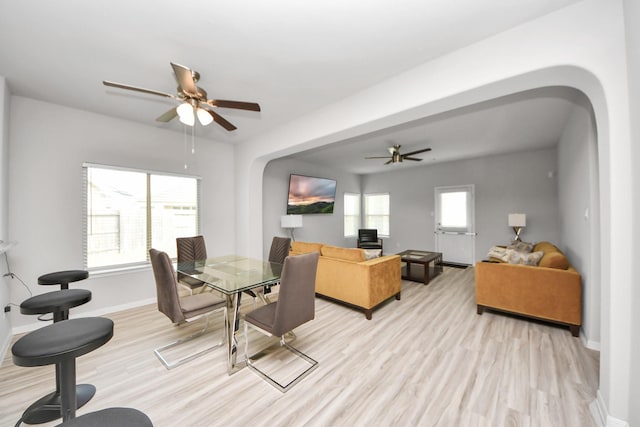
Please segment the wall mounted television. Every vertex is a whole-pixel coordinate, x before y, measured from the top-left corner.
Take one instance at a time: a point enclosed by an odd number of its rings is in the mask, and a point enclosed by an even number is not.
[[[336,180],[331,179],[292,174],[290,176],[287,209],[287,214],[332,214],[334,208],[336,188]]]

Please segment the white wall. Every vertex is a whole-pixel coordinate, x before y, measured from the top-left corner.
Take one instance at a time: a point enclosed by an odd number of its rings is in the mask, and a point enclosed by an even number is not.
[[[629,418],[631,396],[640,394],[640,389],[632,388],[629,379],[632,362],[630,356],[631,343],[636,337],[632,320],[632,292],[635,275],[633,267],[633,242],[629,228],[640,216],[632,217],[632,163],[624,17],[621,0],[585,0],[433,60],[293,122],[238,146],[235,159],[236,169],[238,226],[236,231],[238,250],[248,254],[262,255],[262,177],[265,164],[270,160],[299,150],[311,148],[519,91],[554,85],[573,87],[584,92],[592,103],[597,128],[601,229],[600,247],[602,294],[601,300],[602,326],[599,402],[603,410],[615,420],[624,420]]]
[[[263,255],[267,257],[273,235],[290,237],[289,231],[280,227],[280,216],[286,214],[289,179],[290,173],[334,179],[337,181],[335,206],[333,214],[303,215],[303,227],[295,230],[295,240],[311,242],[319,242],[339,246],[356,247],[356,238],[344,238],[343,226],[344,204],[344,192],[351,192],[360,193],[360,176],[305,162],[289,159],[278,159],[270,162],[264,170],[263,191],[265,197],[263,201],[263,218],[264,242]]]
[[[48,272],[83,268],[82,239],[82,164],[86,162],[202,176],[202,232],[207,240],[208,253],[212,255],[231,253],[235,251],[234,234],[235,223],[234,206],[233,164],[222,160],[233,156],[233,146],[204,139],[196,140],[196,156],[185,155],[183,134],[19,97],[11,97],[9,203],[10,239],[20,242],[10,253],[11,269],[23,279],[33,294],[51,291],[50,287],[37,286],[37,277]],[[91,276],[87,281],[72,285],[92,290],[92,302],[71,310],[71,315],[90,312],[99,313],[155,300],[155,288],[151,269],[99,277]],[[12,320],[14,331],[24,330],[36,322],[33,316],[26,316],[13,309]],[[30,295],[15,280],[10,285],[12,300],[19,303]],[[183,169],[187,158],[188,170]]]
[[[599,238],[600,225],[596,130],[592,115],[593,111],[589,102],[583,95],[575,99],[576,105],[569,118],[558,147],[558,169],[560,225],[561,233],[560,244],[573,265],[582,276],[583,301],[583,317],[582,333],[590,348],[600,348],[600,308],[601,300]]]
[[[527,225],[521,236],[524,241],[536,242],[544,240],[558,242],[557,183],[555,177],[548,178],[548,172],[556,170],[556,148],[529,152],[515,153],[408,168],[390,168],[389,172],[363,176],[363,193],[390,192],[391,206],[390,237],[385,240],[385,252],[392,253],[407,249],[435,250],[435,224],[433,215],[435,210],[435,187],[473,184],[475,188],[475,222],[477,235],[475,248],[476,260],[484,259],[489,249],[496,244],[508,244],[513,238],[513,230],[507,226],[508,213],[523,212],[527,214]]]
[[[640,140],[640,96],[640,27],[637,22],[640,15],[640,3],[636,0],[625,0],[624,4],[627,50],[627,61],[629,81],[630,103],[630,115],[635,119],[631,121],[632,145],[631,159],[634,165],[632,184],[633,190],[633,215],[634,221],[631,225],[630,238],[635,242],[640,242],[640,197],[636,196],[640,193]],[[633,362],[629,374],[631,382],[631,389],[636,393],[630,395],[628,404],[630,408],[629,424],[633,426],[640,425],[640,405],[638,405],[638,396],[640,392],[640,341],[640,310],[636,309],[640,306],[640,290],[637,279],[630,296],[631,303],[634,308],[631,323],[631,340],[632,344],[630,358]]]
[[[9,156],[9,123],[10,93],[4,77],[0,76],[0,240],[9,241],[8,228],[8,200]],[[0,357],[4,354],[11,340],[11,326],[10,317],[4,314],[4,307],[10,303],[9,279],[5,277],[0,277]],[[4,275],[7,271],[4,254],[0,254],[0,275]]]

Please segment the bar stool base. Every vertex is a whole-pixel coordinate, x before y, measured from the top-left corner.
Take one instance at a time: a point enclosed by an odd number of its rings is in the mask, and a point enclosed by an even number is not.
[[[60,395],[54,391],[38,400],[28,407],[23,414],[22,421],[28,424],[41,424],[61,418],[61,404]],[[76,409],[84,406],[95,394],[96,390],[95,386],[88,384],[80,384],[76,386]]]

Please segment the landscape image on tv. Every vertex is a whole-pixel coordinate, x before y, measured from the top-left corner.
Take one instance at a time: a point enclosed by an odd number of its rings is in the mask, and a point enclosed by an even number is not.
[[[291,174],[290,177],[288,199],[287,210],[287,214],[332,214],[334,207],[336,188],[336,180],[330,179]]]

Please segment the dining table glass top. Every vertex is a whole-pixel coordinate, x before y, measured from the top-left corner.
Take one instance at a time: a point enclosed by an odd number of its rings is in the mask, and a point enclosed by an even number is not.
[[[282,264],[236,255],[228,255],[190,262],[178,263],[177,272],[190,276],[223,293],[229,295],[245,291],[257,287],[277,283],[280,279]]]

